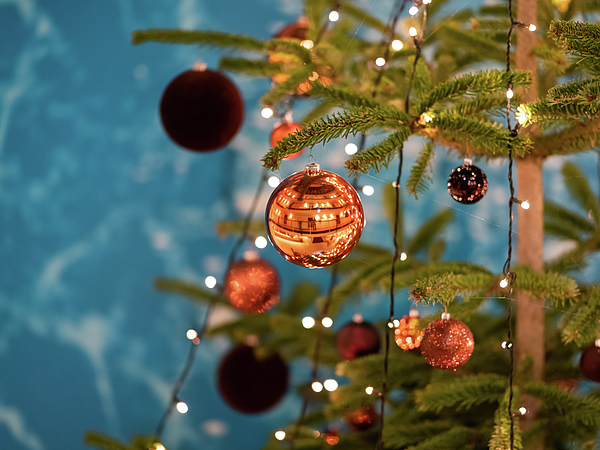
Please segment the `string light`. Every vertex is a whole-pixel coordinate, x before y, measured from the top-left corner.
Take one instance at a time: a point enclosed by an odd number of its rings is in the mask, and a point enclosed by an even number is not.
[[[423,113],[421,116],[424,122],[427,123],[431,122],[433,120],[433,116],[427,113]]]
[[[268,178],[268,185],[273,188],[277,187],[279,185],[280,181],[279,177],[275,176],[272,176]]]
[[[258,236],[255,240],[255,246],[260,249],[262,249],[266,247],[268,242],[266,238],[262,236]]]
[[[525,407],[521,407],[520,406],[519,411],[521,414],[521,415],[525,415],[527,413],[527,409]]]
[[[522,209],[527,210],[530,208],[530,205],[528,201],[527,200],[523,200],[520,205]]]
[[[531,31],[533,32],[536,31],[537,28],[535,24],[530,24],[528,28],[530,32]]]
[[[358,313],[357,313],[353,315],[352,320],[355,323],[361,323],[363,322],[363,318],[362,314]]]
[[[409,10],[409,14],[412,16],[414,16],[418,13],[419,9],[416,5],[413,5]]]
[[[286,435],[285,431],[281,430],[279,430],[274,433],[276,439],[280,441],[284,440],[286,436]]]
[[[302,319],[302,326],[303,324],[304,328],[309,329],[314,327],[316,323],[315,319],[309,316],[307,316]]]
[[[193,341],[193,340],[197,338],[198,334],[197,334],[196,330],[192,329],[189,329],[186,334],[186,336],[188,339]]]
[[[373,393],[374,389],[373,387],[369,386],[366,389],[365,387],[365,391],[367,395],[371,395]]]
[[[505,278],[501,280],[499,284],[501,288],[505,289],[508,285],[508,280]]]
[[[334,10],[330,12],[328,17],[331,22],[335,22],[339,20],[339,15],[338,11]]]
[[[512,99],[514,95],[514,94],[513,90],[509,88],[506,93],[506,97],[509,99]]]
[[[184,402],[180,401],[176,404],[176,408],[179,413],[184,414],[188,412],[188,405]]]
[[[335,391],[338,387],[338,383],[336,380],[332,379],[326,379],[323,384],[325,389],[330,392],[331,392]]]
[[[345,153],[349,155],[353,155],[358,152],[358,147],[353,143],[348,143],[345,147]]]
[[[314,47],[314,42],[311,40],[304,40],[301,42],[301,46],[302,46],[305,48],[310,50],[311,49]]]
[[[426,4],[430,4],[432,0],[423,0],[423,4],[428,5]]]
[[[399,40],[395,39],[397,40],[393,40],[391,44],[391,48],[396,51],[398,51],[402,49],[403,47],[403,42]]]
[[[329,317],[324,317],[321,322],[324,328],[330,328],[333,324],[333,320]]]
[[[373,187],[369,185],[365,185],[362,189],[362,191],[365,195],[370,196],[374,194],[374,189]]]
[[[268,107],[266,107],[261,110],[261,116],[264,118],[270,118],[274,115],[274,111],[270,108]]]
[[[156,443],[155,445],[154,443],[154,449],[157,450],[166,450],[164,446],[160,443]]]
[[[311,384],[312,391],[317,392],[317,393],[322,391],[323,390],[323,386],[320,382],[316,381]]]
[[[407,258],[407,254],[404,252],[403,251],[400,255],[400,259],[401,261],[405,261]]]
[[[209,276],[205,278],[205,285],[210,289],[214,288],[216,286],[217,282],[216,278],[212,276]]]
[[[417,34],[417,29],[414,27],[410,27],[409,31],[409,35],[412,37],[416,37],[418,33]]]
[[[375,64],[379,67],[383,67],[385,65],[386,61],[383,57],[379,57],[375,60]]]

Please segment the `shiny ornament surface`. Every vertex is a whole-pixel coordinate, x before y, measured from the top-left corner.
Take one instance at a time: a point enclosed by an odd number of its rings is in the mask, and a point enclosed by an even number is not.
[[[258,349],[240,344],[228,353],[222,361],[218,370],[218,389],[225,402],[235,410],[245,413],[258,413],[266,411],[276,405],[286,393],[288,386],[288,367],[278,353],[267,353],[265,349]]]
[[[379,420],[379,416],[372,405],[368,405],[354,411],[347,415],[345,419],[347,424],[355,431],[364,431],[372,427]]]
[[[378,331],[374,326],[367,322],[355,323],[357,322],[349,322],[342,327],[339,331],[336,338],[336,347],[340,355],[346,360],[351,360],[368,355],[378,353],[380,349],[380,339]]]
[[[258,314],[270,309],[273,306],[278,303],[279,299],[280,282],[278,274],[273,266],[266,261],[258,259],[249,261],[245,260],[241,260],[234,263],[230,268],[226,276],[224,286],[224,293],[230,304],[237,309],[250,314]]]
[[[305,170],[294,173],[283,180],[272,193],[266,208],[266,222],[269,239],[277,251],[287,260],[297,265],[309,268],[320,268],[329,266],[347,257],[359,241],[364,225],[364,215],[361,201],[356,191],[345,179],[335,173],[320,169],[318,164],[309,164]]]
[[[587,347],[582,351],[580,362],[580,369],[582,374],[587,378],[591,380],[596,382],[600,382],[600,340],[598,342]]]
[[[281,122],[276,124],[271,133],[270,138],[270,142],[271,148],[277,146],[278,142],[283,141],[284,138],[289,136],[289,135],[293,134],[301,129],[300,125],[293,122]],[[303,153],[303,151],[301,151],[290,155],[283,159],[288,160],[295,159]]]
[[[473,352],[474,346],[474,342],[472,334],[469,328],[462,322],[456,319],[438,319],[433,321],[427,326],[423,332],[423,337],[420,348],[423,356],[428,363],[434,367],[444,370],[454,370],[467,362]]]
[[[476,166],[469,164],[464,164],[453,170],[448,179],[447,185],[448,191],[454,200],[464,204],[472,204],[482,199],[487,191],[488,183],[487,178],[484,172]]]
[[[179,145],[187,149],[200,152],[212,151],[223,147],[229,143],[242,125],[244,114],[244,106],[242,98],[236,86],[226,77],[218,72],[207,70],[190,70],[181,74],[170,82],[163,94],[160,106],[160,114],[164,129],[172,140]]]
[[[399,324],[394,331],[394,339],[396,343],[402,350],[407,351],[419,352],[423,334],[422,330],[418,326],[420,318],[417,313],[412,315],[405,315],[399,320]]]

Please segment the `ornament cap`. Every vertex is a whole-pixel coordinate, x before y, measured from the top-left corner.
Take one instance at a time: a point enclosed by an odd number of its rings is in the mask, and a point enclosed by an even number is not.
[[[307,175],[312,176],[318,175],[320,171],[320,165],[317,163],[308,163],[305,167],[305,171]]]
[[[595,347],[600,348],[600,339],[596,339],[595,342]]]
[[[441,316],[442,320],[449,320],[450,318],[450,313],[445,312],[441,314],[443,315]]]
[[[472,165],[472,159],[468,158],[464,158],[464,164],[467,165]]]

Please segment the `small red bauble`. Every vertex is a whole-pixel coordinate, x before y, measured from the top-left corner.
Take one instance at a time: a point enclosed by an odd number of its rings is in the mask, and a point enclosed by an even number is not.
[[[582,374],[587,378],[591,380],[596,382],[600,382],[600,340],[597,340],[595,343],[589,346],[582,351],[580,362],[580,369]]]
[[[465,164],[454,169],[448,179],[447,185],[448,191],[454,200],[464,204],[471,204],[476,202],[483,198],[488,188],[488,183],[486,175],[481,169],[476,166],[472,165],[470,159],[465,159]]]
[[[336,342],[336,348],[344,360],[351,360],[368,355],[378,353],[380,348],[380,338],[377,329],[369,323],[365,322],[358,323],[354,322],[349,322],[340,329],[337,335]]]
[[[160,110],[161,119],[165,130],[173,141],[184,148],[195,151],[204,152],[215,150],[225,146],[232,139],[239,129],[242,123],[244,114],[244,106],[242,98],[236,86],[226,77],[218,72],[207,70],[191,70],[183,73],[171,81],[165,90],[161,99]]]
[[[293,134],[301,129],[300,125],[293,122],[281,122],[276,124],[272,131],[270,136],[270,140],[271,148],[277,146],[278,142],[283,141],[284,138],[289,136]],[[294,153],[283,159],[288,160],[294,159],[301,155],[303,151],[299,151],[301,152]]]
[[[399,321],[399,325],[395,328],[394,337],[396,344],[403,350],[407,352],[411,351],[420,352],[419,346],[420,347],[423,335],[422,330],[418,327],[419,319],[418,312],[415,310],[411,310],[409,315],[404,315]]]
[[[325,443],[329,445],[335,445],[339,443],[339,432],[335,430],[326,430],[321,433],[321,436]]]
[[[266,223],[269,239],[277,251],[287,260],[297,265],[309,268],[324,268],[347,257],[359,241],[364,225],[364,215],[361,201],[355,189],[343,178],[335,173],[320,169],[318,164],[312,163],[307,165],[305,170],[294,173],[283,180],[273,191],[266,207]]]
[[[347,415],[345,419],[349,426],[355,431],[364,431],[372,427],[378,420],[378,415],[372,405],[367,405],[356,410]]]
[[[428,325],[423,332],[423,337],[421,345],[421,352],[426,361],[434,367],[444,370],[455,370],[467,362],[473,352],[474,346],[473,336],[469,328],[462,322],[456,319],[449,318],[449,314],[444,313],[441,319],[435,320]]]
[[[286,393],[288,386],[288,368],[282,358],[276,353],[261,354],[261,350],[241,344],[228,353],[222,361],[218,370],[218,386],[220,394],[229,406],[238,411],[245,413],[258,413],[266,411],[276,405]]]
[[[259,260],[241,260],[236,262],[230,267],[225,279],[224,292],[225,296],[235,308],[249,314],[257,314],[268,310],[279,302],[279,277],[274,267],[266,261],[258,259]]]

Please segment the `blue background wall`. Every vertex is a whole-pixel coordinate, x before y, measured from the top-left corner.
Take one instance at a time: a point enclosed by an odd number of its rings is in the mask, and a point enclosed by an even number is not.
[[[0,0],[0,447],[17,450],[82,449],[85,429],[98,430],[128,441],[133,434],[152,434],[169,398],[170,389],[183,364],[189,347],[184,331],[200,323],[204,309],[178,297],[153,291],[154,276],[170,276],[201,283],[208,274],[221,279],[233,240],[218,240],[214,221],[241,218],[247,210],[261,172],[259,158],[266,152],[269,133],[275,119],[262,119],[257,99],[269,88],[269,81],[233,77],[246,100],[246,117],[242,131],[226,149],[200,156],[179,149],[165,136],[158,119],[158,100],[169,81],[201,59],[216,68],[219,52],[149,43],[135,48],[130,45],[131,30],[158,27],[215,29],[266,38],[301,14],[299,1],[235,0],[119,0],[99,2],[32,0]],[[172,416],[162,440],[169,449],[192,449],[259,448],[270,431],[297,416],[301,401],[290,393],[273,412],[247,417],[231,410],[218,398],[214,373],[222,354],[232,345],[227,340],[217,339],[201,343],[193,371],[180,396],[190,405],[189,414]],[[442,207],[454,208],[457,220],[447,229],[448,249],[444,257],[474,261],[499,272],[504,261],[506,244],[506,162],[481,163],[491,182],[486,199],[472,208],[454,203],[445,191],[445,178],[461,162],[440,152],[434,167],[436,183],[419,201],[405,200],[407,234]],[[380,187],[395,175],[382,173],[362,179],[376,188],[375,196],[363,198],[368,223],[363,239],[387,246],[392,242],[380,208]],[[316,274],[284,262],[271,247],[259,252],[282,271],[284,297],[295,282]],[[313,152],[323,167],[343,173],[344,141]],[[562,163],[558,158],[546,165],[546,194],[564,199],[558,169]],[[385,295],[366,298],[368,319],[383,319],[386,310]],[[286,162],[278,174],[281,178],[303,167],[303,159]],[[388,0],[375,1],[372,12],[384,18],[392,5]],[[578,158],[583,161],[596,189],[595,156]],[[421,144],[417,139],[407,145],[407,167]],[[232,312],[216,310],[213,321],[229,320]],[[297,384],[306,372],[299,364],[291,379]],[[257,216],[261,216],[269,193],[265,191]],[[550,242],[547,255],[555,254],[559,247]],[[401,312],[409,309],[406,300],[397,305]]]

